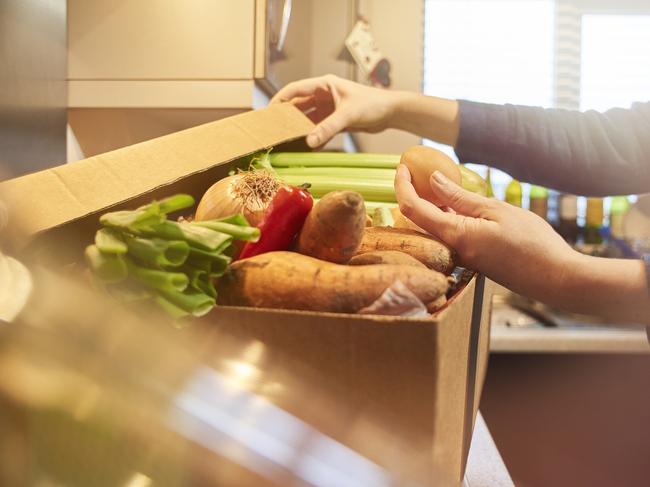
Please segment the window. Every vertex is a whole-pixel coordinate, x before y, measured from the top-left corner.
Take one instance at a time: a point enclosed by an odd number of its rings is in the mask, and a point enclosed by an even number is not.
[[[423,91],[427,94],[458,99],[566,108],[606,110],[615,106],[629,107],[632,102],[650,100],[650,3],[646,0],[613,0],[608,4],[600,0],[425,0],[424,70]],[[492,181],[496,196],[501,199],[510,177],[498,171],[492,171]],[[429,145],[435,146],[456,159],[451,148],[425,141]],[[580,199],[580,221],[584,215],[584,200]],[[524,203],[526,199],[527,188],[524,184]]]
[[[425,94],[458,99],[465,99],[494,103],[512,103],[550,107],[553,103],[554,11],[554,1],[547,0],[427,0],[425,6],[424,76],[423,90]],[[491,176],[496,197],[502,197],[510,177],[498,171],[493,171]],[[457,160],[451,148],[427,141],[428,145],[434,145]]]
[[[593,109],[603,111],[613,107],[629,107],[633,101],[647,101],[650,97],[650,15],[615,15],[589,14],[582,17],[582,50],[580,104],[581,110]]]

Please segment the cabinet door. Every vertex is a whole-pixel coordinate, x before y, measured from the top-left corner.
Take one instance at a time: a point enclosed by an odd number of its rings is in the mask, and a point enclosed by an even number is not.
[[[254,0],[68,0],[68,79],[140,80],[173,79],[251,79],[253,75]]]

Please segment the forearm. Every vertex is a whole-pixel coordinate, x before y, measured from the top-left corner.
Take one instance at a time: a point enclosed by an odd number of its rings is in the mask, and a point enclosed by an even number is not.
[[[647,282],[645,264],[640,260],[600,258],[576,254],[572,266],[568,268],[555,298],[558,306],[574,312],[601,316],[619,323],[636,323],[650,325],[650,295]]]
[[[455,146],[458,138],[459,130],[459,110],[458,101],[407,92],[393,92],[393,114],[389,123],[390,127],[402,130],[451,146]]]

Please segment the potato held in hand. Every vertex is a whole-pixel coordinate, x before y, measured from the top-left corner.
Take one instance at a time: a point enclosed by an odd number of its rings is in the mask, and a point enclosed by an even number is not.
[[[407,229],[387,227],[372,227],[366,229],[358,254],[377,251],[394,250],[406,253],[423,263],[426,267],[449,275],[455,267],[453,251],[448,246],[429,235]]]
[[[359,193],[351,191],[335,191],[327,194],[316,204],[306,219],[299,237],[297,249],[301,254],[336,263],[347,263],[356,253],[362,240],[366,224],[366,212],[363,198]]]
[[[269,308],[306,310],[326,312],[354,313],[371,304],[398,279],[424,303],[429,303],[437,299],[447,291],[448,285],[446,277],[440,273],[427,269],[410,266],[384,265],[350,266],[334,264],[291,252],[272,252],[236,262],[230,266],[230,272],[218,281],[219,304]]]
[[[460,186],[462,182],[461,170],[458,165],[445,154],[438,150],[424,146],[413,146],[403,153],[399,162],[404,165],[409,169],[412,179],[413,186],[420,197],[440,206],[441,202],[438,201],[430,183],[430,177],[436,171],[440,171],[451,180]]]

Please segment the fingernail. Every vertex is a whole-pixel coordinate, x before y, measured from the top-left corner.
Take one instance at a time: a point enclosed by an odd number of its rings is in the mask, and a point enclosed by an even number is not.
[[[399,164],[397,170],[399,178],[400,177],[405,179],[409,181],[411,180],[411,176],[409,171],[407,167],[403,164]]]
[[[432,175],[433,180],[438,184],[441,185],[445,185],[449,183],[451,181],[440,171],[436,170]]]
[[[306,141],[308,146],[312,148],[316,148],[319,144],[319,140],[317,135],[312,133],[307,136]]]

